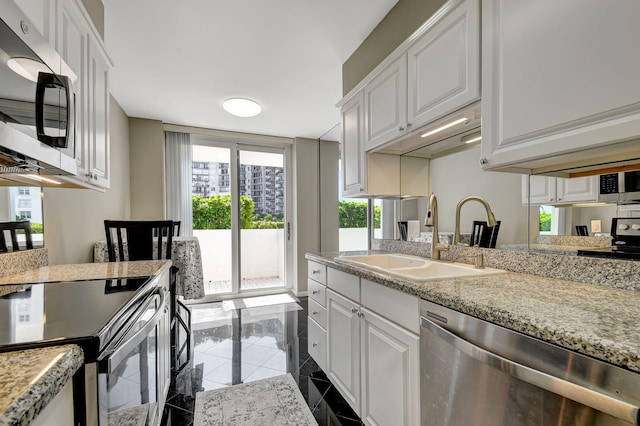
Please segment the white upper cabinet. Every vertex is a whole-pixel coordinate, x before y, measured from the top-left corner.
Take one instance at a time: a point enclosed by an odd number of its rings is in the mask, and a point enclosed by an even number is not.
[[[525,205],[529,200],[532,205],[553,205],[577,203],[592,203],[597,201],[598,197],[598,176],[592,176],[568,179],[537,175],[530,176],[529,193],[527,190],[527,175],[522,175],[522,201]]]
[[[408,50],[408,117],[407,128],[418,128],[480,99],[480,6],[478,1],[459,1],[449,3],[434,16],[438,23],[426,31]]]
[[[403,55],[378,75],[364,88],[365,108],[366,115],[365,122],[366,135],[365,142],[365,150],[369,151],[406,133],[407,129],[407,62],[406,55]]]
[[[360,93],[343,105],[341,109],[342,154],[343,195],[351,195],[360,193],[364,191],[365,168],[364,137],[364,126],[363,95]]]
[[[480,0],[450,0],[443,6],[410,37],[406,40],[362,81],[354,91],[364,93],[364,148],[368,153],[415,135],[428,125],[480,99]]]
[[[56,5],[56,49],[79,78],[74,83],[76,99],[76,160],[78,171],[76,179],[99,188],[109,188],[110,184],[109,98],[109,61],[96,33],[82,9],[75,0],[57,0]]]
[[[559,1],[547,0],[487,0],[482,2],[482,157],[483,169],[492,170],[540,172],[626,159],[637,149],[637,144],[629,141],[640,137],[640,87],[638,76],[640,65],[640,51],[637,45],[640,38],[640,27],[637,23],[640,12],[640,3],[636,0],[622,0],[615,2],[615,7],[607,2],[572,0]]]

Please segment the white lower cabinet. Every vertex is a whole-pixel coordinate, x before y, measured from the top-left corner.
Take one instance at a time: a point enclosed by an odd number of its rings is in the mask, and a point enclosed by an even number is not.
[[[55,397],[49,402],[47,404],[33,421],[30,425],[34,426],[59,425],[74,425],[74,419],[73,387],[71,379],[69,380]]]
[[[417,298],[366,280],[357,280],[358,291],[350,294],[357,294],[355,301],[331,289],[333,271],[329,268],[327,296],[327,340],[326,375],[366,425],[416,425],[420,424],[419,405],[419,335],[415,333],[414,321],[417,325],[419,312]],[[384,317],[364,303],[385,294],[385,306],[398,306],[395,299],[408,303],[401,304],[401,312],[386,312]],[[415,319],[410,326],[411,331],[399,324],[406,322],[407,312],[414,311]]]
[[[361,405],[362,409],[361,418],[367,425],[415,425],[419,424],[419,369],[419,337],[369,310],[362,308],[361,336],[362,386]]]
[[[327,313],[327,365],[326,374],[355,412],[361,417],[360,401],[360,329],[359,304],[352,301],[331,290],[327,290],[327,297],[328,308]]]

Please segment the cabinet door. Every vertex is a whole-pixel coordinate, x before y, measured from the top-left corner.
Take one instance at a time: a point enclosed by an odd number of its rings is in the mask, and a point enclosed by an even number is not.
[[[88,31],[81,12],[73,1],[60,0],[56,2],[57,23],[56,49],[63,59],[76,74],[77,80],[73,82],[75,96],[76,118],[75,116],[76,131],[75,140],[76,160],[78,171],[78,179],[86,181],[90,173],[90,162],[88,128],[89,121],[87,91],[89,83],[87,53],[88,55]]]
[[[408,51],[408,120],[412,129],[416,129],[480,99],[480,6],[478,0],[448,2],[438,17],[432,17],[436,22],[416,42]]]
[[[342,152],[343,195],[349,196],[358,194],[364,191],[365,171],[364,134],[364,127],[363,94],[360,92],[342,106],[341,110]]]
[[[403,55],[367,84],[364,89],[365,109],[365,150],[369,151],[386,143],[402,135],[406,134],[407,130],[407,56]]]
[[[110,188],[110,150],[109,127],[109,67],[101,48],[93,37],[89,41],[89,98],[89,144],[91,183],[104,188]]]
[[[523,174],[522,179],[522,202],[525,206],[529,201],[533,205],[543,204],[547,205],[556,203],[557,195],[556,182],[557,178],[537,175],[530,176],[530,186],[528,189],[528,180],[529,176]]]
[[[598,195],[598,176],[588,176],[590,177],[574,178],[571,179],[557,178],[557,199],[559,203],[592,202],[597,201]]]
[[[328,377],[338,389],[343,397],[356,413],[360,416],[360,318],[358,317],[359,305],[331,290],[327,290],[327,367],[326,372]]]
[[[419,336],[400,327],[367,309],[362,308],[362,399],[362,419],[366,424],[377,425],[420,425],[419,370]]]
[[[640,86],[637,75],[640,64],[637,46],[640,34],[637,18],[640,14],[640,2],[633,0],[618,0],[613,9],[608,2],[561,1],[489,0],[482,2],[482,133],[482,154],[486,170],[521,164],[527,167],[550,167],[572,161],[602,160],[609,150],[598,158],[584,148],[612,147],[614,143],[637,136],[640,123]],[[544,165],[532,161],[546,158]]]

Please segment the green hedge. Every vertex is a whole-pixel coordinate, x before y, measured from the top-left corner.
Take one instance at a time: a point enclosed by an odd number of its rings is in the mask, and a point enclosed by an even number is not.
[[[192,196],[193,220],[193,229],[231,229],[231,195],[215,195],[208,198],[197,196]],[[240,196],[241,222],[241,229],[280,229],[284,228],[284,222],[278,218],[274,218],[270,213],[263,218],[261,218],[254,214],[254,201],[248,196]]]
[[[367,211],[368,203],[366,202],[350,201],[341,200],[339,203],[339,228],[367,228]],[[381,213],[380,206],[374,206],[374,228],[380,228],[380,217]]]

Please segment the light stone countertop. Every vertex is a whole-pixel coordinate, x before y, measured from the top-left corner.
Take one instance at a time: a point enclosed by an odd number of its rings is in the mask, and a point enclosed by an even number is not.
[[[35,419],[42,410],[60,391],[82,365],[84,360],[82,351],[77,345],[62,345],[28,350],[0,353],[0,425],[28,425]]]
[[[0,277],[0,285],[9,284],[21,284],[45,282],[52,282],[82,280],[104,279],[108,279],[149,276],[157,274],[170,261],[164,260],[154,260],[152,261],[114,262],[108,263],[89,263],[56,265],[46,266]]]
[[[640,308],[640,292],[607,287],[533,275],[511,272],[495,275],[467,278],[460,278],[423,282],[404,279],[369,269],[337,262],[333,259],[339,252],[317,254],[307,253],[306,258],[416,296],[421,298],[563,347],[640,373],[640,329],[637,325]]]

